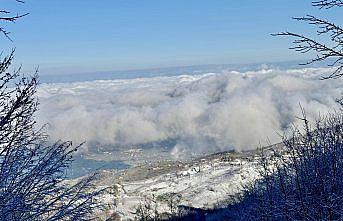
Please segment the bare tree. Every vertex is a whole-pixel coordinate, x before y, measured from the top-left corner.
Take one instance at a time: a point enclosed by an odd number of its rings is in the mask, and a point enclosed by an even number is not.
[[[304,129],[294,128],[289,136],[285,136],[283,141],[284,147],[282,150],[271,152],[264,152],[261,158],[260,178],[250,186],[245,189],[241,200],[235,205],[230,208],[233,220],[342,220],[343,216],[343,120],[343,114],[331,114],[326,116],[312,124],[309,123],[304,113],[303,122]]]
[[[281,36],[285,36],[294,38],[296,40],[293,41],[294,45],[290,48],[301,53],[307,53],[314,52],[315,56],[310,60],[303,65],[305,65],[325,61],[329,62],[329,66],[336,68],[331,75],[327,76],[323,76],[323,79],[338,78],[343,76],[343,28],[335,22],[330,21],[325,19],[310,15],[307,15],[303,17],[294,17],[295,20],[308,23],[316,28],[317,35],[321,37],[320,40],[315,39],[314,37],[292,32],[282,32],[275,35]],[[343,1],[339,0],[324,0],[322,1],[313,1],[312,5],[321,9],[329,9],[335,7],[343,7]]]
[[[329,114],[311,124],[306,117],[305,111],[303,109],[303,129],[293,128],[290,135],[283,138],[283,150],[261,155],[261,161],[260,178],[245,190],[240,202],[230,208],[235,219],[240,220],[343,220],[343,117],[342,113]],[[305,22],[315,27],[319,38],[291,32],[283,32],[276,35],[296,38],[291,49],[304,53],[314,52],[315,57],[303,65],[326,61],[335,69],[331,75],[322,77],[325,79],[335,79],[343,76],[343,28],[334,22],[310,15],[298,18],[293,19]],[[327,9],[343,6],[343,1],[337,0],[325,0],[321,1],[313,1],[312,5],[321,9]]]
[[[95,175],[89,176],[73,184],[66,182],[66,172],[72,163],[72,155],[79,146],[73,146],[71,142],[64,142],[60,141],[51,143],[43,129],[38,129],[34,118],[38,107],[38,101],[35,95],[38,83],[38,77],[37,70],[31,78],[20,74],[20,69],[13,71],[9,70],[14,57],[14,49],[10,54],[0,59],[0,220],[89,220],[93,211],[101,206],[95,199],[103,190],[97,190],[93,183]],[[0,21],[13,22],[27,14],[11,16],[1,16]],[[9,39],[9,33],[2,27],[0,31]],[[1,10],[0,14],[11,15],[9,11]],[[19,4],[23,1],[16,0]]]

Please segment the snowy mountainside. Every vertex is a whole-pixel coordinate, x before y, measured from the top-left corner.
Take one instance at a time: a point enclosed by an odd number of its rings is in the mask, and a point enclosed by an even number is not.
[[[101,200],[108,205],[107,215],[115,213],[125,220],[134,219],[136,210],[139,206],[148,204],[157,209],[159,213],[170,212],[170,204],[171,197],[177,196],[179,201],[175,201],[176,206],[184,206],[194,208],[207,209],[211,209],[223,206],[236,199],[237,195],[241,192],[244,185],[258,178],[257,165],[259,158],[258,151],[247,151],[242,153],[226,152],[206,156],[193,160],[185,162],[177,161],[163,161],[145,164],[116,173],[109,171],[103,171],[97,185],[104,187],[109,186],[113,190],[103,195]]]

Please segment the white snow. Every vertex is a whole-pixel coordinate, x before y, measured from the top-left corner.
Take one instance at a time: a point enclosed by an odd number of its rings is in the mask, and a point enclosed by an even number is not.
[[[212,159],[206,160],[204,159],[194,164],[189,164],[189,169],[185,166],[183,170],[175,171],[144,180],[125,182],[120,182],[120,179],[114,184],[120,187],[118,199],[119,205],[113,209],[125,219],[133,219],[135,211],[139,204],[148,202],[153,204],[157,200],[157,207],[159,212],[168,212],[169,209],[166,201],[158,200],[164,197],[168,199],[168,194],[181,194],[181,200],[179,205],[183,205],[198,208],[213,208],[226,201],[231,199],[242,190],[242,185],[252,181],[258,177],[256,169],[256,163],[241,159],[237,159],[232,161],[222,161],[219,159]],[[104,196],[104,202],[112,203],[114,195],[108,194]]]

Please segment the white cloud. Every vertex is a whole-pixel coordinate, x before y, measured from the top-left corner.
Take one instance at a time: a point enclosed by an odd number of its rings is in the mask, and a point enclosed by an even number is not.
[[[260,71],[241,73],[235,72],[189,76],[160,77],[128,80],[117,80],[56,84],[42,84],[38,92],[41,103],[39,115],[39,122],[49,122],[48,131],[52,139],[72,140],[78,142],[86,141],[90,144],[116,148],[124,148],[136,145],[172,140],[177,141],[173,153],[177,155],[189,152],[210,152],[234,149],[241,150],[256,148],[260,143],[265,144],[268,138],[272,143],[280,140],[279,133],[296,121],[295,117],[300,115],[299,103],[305,108],[310,118],[315,118],[319,114],[339,108],[334,99],[340,96],[342,91],[341,86],[342,80],[319,81],[320,76],[330,73],[331,69],[306,69],[282,71],[278,70],[264,69]]]

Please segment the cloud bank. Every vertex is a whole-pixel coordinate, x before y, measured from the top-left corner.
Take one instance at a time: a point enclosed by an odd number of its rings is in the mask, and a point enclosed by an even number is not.
[[[334,100],[342,94],[342,80],[334,80],[320,81],[319,77],[330,73],[331,69],[315,69],[279,70],[264,69],[256,72],[231,72],[216,74],[188,75],[168,77],[160,77],[125,80],[113,80],[56,84],[41,84],[38,94],[41,104],[38,116],[39,122],[48,124],[48,132],[52,139],[72,140],[76,143],[86,141],[88,145],[83,147],[85,152],[92,144],[101,148],[129,148],[136,146],[172,141],[172,152],[176,157],[180,157],[189,152],[197,153],[230,150],[243,150],[256,148],[260,144],[275,143],[280,141],[279,134],[292,124],[297,124],[295,117],[300,115],[299,103],[305,108],[309,118],[316,118],[319,113],[325,113],[340,108]]]

